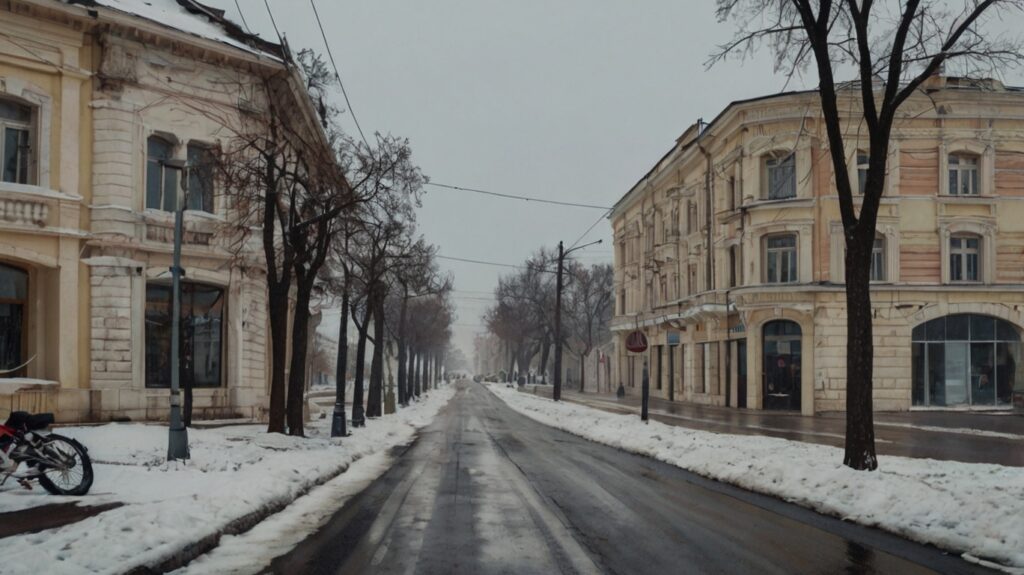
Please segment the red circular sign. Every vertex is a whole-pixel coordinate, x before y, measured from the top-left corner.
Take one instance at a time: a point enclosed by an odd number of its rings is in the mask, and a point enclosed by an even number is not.
[[[628,351],[635,353],[641,353],[647,350],[648,346],[648,342],[646,337],[642,331],[634,331],[627,336],[625,344]]]

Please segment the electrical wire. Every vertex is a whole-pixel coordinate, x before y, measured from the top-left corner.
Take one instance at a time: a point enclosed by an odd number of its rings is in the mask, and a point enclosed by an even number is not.
[[[566,206],[610,211],[612,209],[605,206],[568,202],[553,200],[510,194],[489,191],[475,188],[471,188],[433,182],[426,182],[426,185],[451,190],[470,192],[474,193],[511,199]]]
[[[449,256],[445,256],[440,254],[435,254],[435,257],[442,259],[469,263],[494,266],[515,269],[533,269],[542,272],[551,273],[555,273],[555,271],[528,265],[518,265],[494,262],[465,258],[461,258]]]
[[[614,208],[608,208],[606,212],[601,215],[574,243],[567,249],[567,251],[572,249],[578,245],[602,220],[608,217]]]
[[[324,29],[314,0],[310,0],[311,5],[319,28],[331,63],[342,92],[346,105],[363,142],[369,152],[371,148],[365,136],[356,116],[343,82]]]
[[[244,26],[245,26],[246,30],[249,34],[252,34],[251,28],[248,25],[245,17],[238,0],[233,0],[235,1],[236,9],[238,10],[239,14]]]
[[[264,3],[272,24],[276,34],[282,46],[284,45],[284,40],[279,30],[269,4],[268,0],[264,0]]]

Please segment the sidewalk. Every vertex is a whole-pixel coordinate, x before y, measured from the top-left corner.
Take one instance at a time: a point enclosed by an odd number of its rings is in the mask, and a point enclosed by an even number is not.
[[[1024,416],[1008,412],[911,411],[906,413],[875,413],[876,448],[879,454],[919,458],[1024,467]],[[845,435],[845,416],[841,413],[826,413],[811,417],[798,414],[696,405],[651,397],[649,407],[651,419],[671,425],[722,433],[775,437],[811,443],[842,447]],[[614,413],[640,413],[640,395],[628,395],[621,399],[609,394],[581,393],[563,388],[562,399]],[[551,385],[526,385],[525,392],[550,398],[552,391]]]
[[[329,438],[330,417],[309,422],[305,438],[266,433],[264,425],[234,425],[189,429],[191,459],[184,462],[166,462],[167,426],[132,423],[61,427],[60,433],[80,440],[89,448],[96,480],[89,495],[81,497],[56,497],[37,488],[30,491],[10,482],[0,490],[0,517],[11,524],[0,532],[0,553],[4,558],[2,573],[46,573],[56,575],[89,572],[163,572],[178,567],[218,544],[222,536],[242,533],[320,485],[339,476],[362,480],[345,472],[354,461],[409,442],[420,428],[429,423],[455,392],[453,388],[443,388],[432,392],[418,403],[393,415],[374,419],[347,438]]]

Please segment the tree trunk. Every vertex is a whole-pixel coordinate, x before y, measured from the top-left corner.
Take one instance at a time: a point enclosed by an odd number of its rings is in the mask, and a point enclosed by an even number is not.
[[[585,362],[586,354],[581,352],[580,357],[580,391],[581,393],[585,392]]]
[[[406,353],[408,364],[406,374],[406,381],[407,389],[406,393],[407,401],[411,401],[414,396],[414,385],[415,363],[415,355],[413,347],[411,345],[407,347]]]
[[[408,388],[406,380],[407,373],[406,366],[407,349],[405,341],[406,322],[408,295],[407,289],[403,294],[399,315],[399,322],[397,338],[397,376],[398,398],[399,404],[404,407],[408,405],[409,400],[408,395]]]
[[[416,397],[423,395],[423,352],[419,350],[416,350],[416,367],[415,371],[416,375],[416,387],[414,391],[416,391]]]
[[[539,369],[540,369],[540,373],[543,379],[543,383],[547,384],[546,373],[550,352],[550,340],[546,337],[542,340],[541,359]]]
[[[346,435],[345,409],[348,347],[347,330],[349,315],[349,294],[350,290],[348,274],[346,272],[343,288],[341,317],[339,331],[336,370],[336,392],[335,413],[340,415],[336,418],[337,424],[332,425],[332,437]]]
[[[847,414],[844,464],[856,470],[873,470],[877,468],[873,422],[873,338],[872,311],[870,297],[870,260],[874,239],[873,235],[860,234],[847,243],[846,261],[847,331],[847,393],[846,402]]]
[[[286,410],[287,416],[288,434],[295,436],[304,436],[303,417],[305,399],[306,369],[306,359],[308,346],[309,304],[314,281],[308,280],[299,283],[296,296],[296,303],[293,317],[292,330],[292,351],[288,381]]]
[[[372,357],[367,409],[366,412],[368,417],[378,417],[382,416],[383,381],[384,327],[383,294],[376,294],[373,299],[373,315],[374,345]]]
[[[519,351],[512,352],[510,347],[509,362],[509,366],[506,379],[507,382],[513,382],[514,376],[514,369]]]
[[[427,395],[431,386],[431,355],[429,351],[424,353],[423,361],[423,377],[422,390],[425,396]]]
[[[356,359],[352,415],[352,423],[353,427],[361,427],[365,425],[364,398],[364,387],[365,365],[366,346],[368,334],[370,314],[370,306],[367,304],[362,323],[358,328],[357,354]]]
[[[268,433],[285,433],[285,415],[286,395],[285,364],[287,356],[288,308],[288,286],[270,286],[268,293],[268,310],[270,326],[271,355],[270,359],[271,375]]]

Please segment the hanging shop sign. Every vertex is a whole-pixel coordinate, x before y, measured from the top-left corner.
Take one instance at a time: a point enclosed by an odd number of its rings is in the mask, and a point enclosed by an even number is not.
[[[637,331],[632,332],[627,336],[625,344],[628,351],[634,353],[641,353],[647,350],[648,346],[648,342],[646,337],[642,331],[637,330]]]

